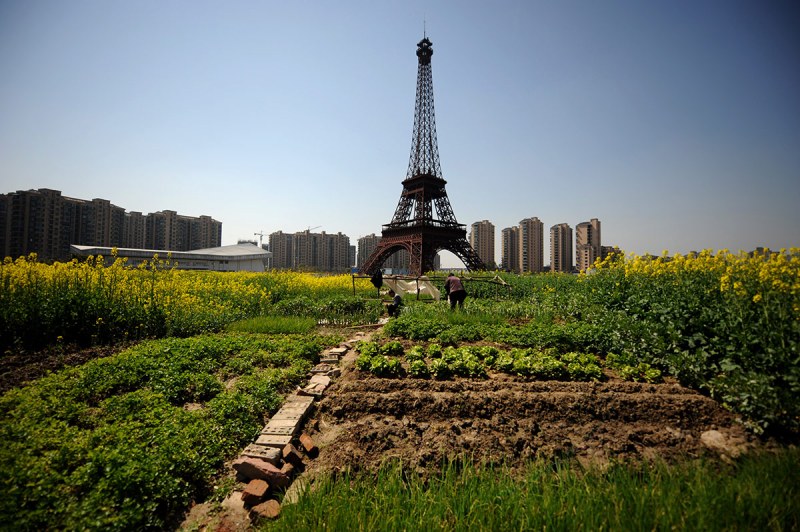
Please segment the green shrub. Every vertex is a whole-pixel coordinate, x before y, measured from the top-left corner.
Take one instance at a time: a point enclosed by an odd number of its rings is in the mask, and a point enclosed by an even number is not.
[[[358,355],[355,361],[355,366],[358,370],[363,371],[370,371],[372,360],[372,356],[366,353],[362,353]]]
[[[398,359],[389,357],[384,355],[377,355],[372,357],[370,365],[370,371],[375,375],[379,377],[398,377],[402,375],[403,371],[402,365]]]
[[[413,345],[405,354],[405,358],[410,362],[424,360],[425,356],[425,351],[423,347],[419,345]]]
[[[441,358],[443,350],[441,345],[436,343],[432,343],[428,345],[427,352],[427,356],[431,358]]]

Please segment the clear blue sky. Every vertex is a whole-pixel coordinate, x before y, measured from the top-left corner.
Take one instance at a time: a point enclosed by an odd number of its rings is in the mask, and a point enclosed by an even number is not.
[[[545,251],[549,257],[548,227],[564,221],[572,226],[595,217],[601,219],[603,243],[636,253],[714,249],[749,250],[761,245],[777,248],[800,244],[800,3],[786,1],[517,1],[364,2],[0,0],[0,192],[52,187],[78,199],[105,198],[130,211],[174,210],[191,217],[207,214],[223,222],[223,244],[278,230],[344,232],[354,242],[390,221],[401,192],[411,144],[417,65],[415,50],[425,24],[434,49],[432,62],[440,159],[456,218],[465,225],[488,218],[499,231],[535,215],[545,224]],[[458,265],[451,255],[443,264]]]

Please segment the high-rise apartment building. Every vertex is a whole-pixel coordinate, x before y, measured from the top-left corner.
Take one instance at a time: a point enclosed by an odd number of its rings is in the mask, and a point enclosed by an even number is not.
[[[184,216],[170,210],[166,210],[148,214],[145,223],[145,247],[149,249],[162,250],[187,251],[195,249],[201,249],[209,247],[217,247],[221,245],[221,223],[208,216],[194,217]]]
[[[189,221],[189,238],[190,250],[195,249],[202,249],[208,247],[217,247],[221,246],[221,223],[206,215],[202,215],[196,218],[188,217]],[[212,245],[205,245],[209,243]]]
[[[585,271],[591,267],[597,259],[601,257],[602,250],[600,220],[593,218],[588,222],[583,222],[576,225],[575,238],[576,268],[580,271]]]
[[[487,268],[492,268],[496,267],[495,256],[495,226],[487,220],[473,223],[469,234],[469,242],[474,251],[476,252]]]
[[[519,243],[520,271],[537,273],[544,271],[543,240],[543,223],[536,217],[521,220],[519,226]]]
[[[316,271],[335,272],[349,271],[352,265],[352,255],[349,237],[340,232],[335,234],[319,233],[312,233],[308,230],[287,235],[280,230],[269,235],[269,247],[272,254],[272,266],[277,269],[292,269]]]
[[[552,226],[550,229],[550,263],[551,271],[558,272],[571,272],[574,266],[572,248],[572,229],[566,222]]]
[[[501,252],[502,268],[509,271],[516,272],[520,272],[519,239],[519,227],[515,226],[502,229],[501,234]]]
[[[313,270],[319,262],[319,233],[310,233],[310,230],[300,232],[296,232],[293,239],[292,262],[293,269]]]
[[[221,246],[221,223],[207,216],[196,218],[179,215],[173,211],[165,211],[144,216],[138,212],[126,213],[124,209],[113,204],[108,200],[96,198],[90,201],[62,196],[60,191],[48,189],[38,189],[0,195],[0,255],[15,257],[35,252],[41,260],[69,260],[71,244],[104,247],[145,248],[173,251],[183,251]]]
[[[112,204],[109,200],[96,198],[90,201],[68,198],[64,199],[76,205],[79,216],[79,222],[76,227],[77,231],[75,240],[91,246],[123,246],[123,234],[125,214],[125,209]]]
[[[141,249],[145,248],[146,222],[145,216],[140,212],[134,211],[126,213],[123,225],[123,237],[124,247],[128,248]]]
[[[350,258],[350,240],[348,236],[339,232],[335,234],[328,234],[323,231],[320,236],[319,257],[318,268],[323,271],[332,272],[349,272],[352,265]]]
[[[146,221],[146,248],[156,250],[168,250],[172,246],[178,246],[178,221],[177,212],[169,210],[166,210],[148,214]]]
[[[14,258],[36,252],[41,260],[52,258],[68,258],[70,241],[74,236],[78,215],[75,207],[68,204],[59,191],[46,189],[35,191],[20,191],[0,196],[0,251],[3,257],[10,256]],[[72,226],[66,226],[61,222],[66,215],[73,222]]]
[[[269,248],[272,253],[272,266],[276,269],[289,269],[293,268],[293,235],[279,231],[269,234]]]

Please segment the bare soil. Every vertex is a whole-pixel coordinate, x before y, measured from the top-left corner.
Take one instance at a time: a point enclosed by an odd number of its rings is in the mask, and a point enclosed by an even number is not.
[[[309,471],[374,470],[387,460],[400,460],[405,466],[426,474],[438,469],[442,461],[469,456],[476,462],[486,461],[518,466],[533,458],[573,456],[585,464],[603,465],[612,461],[665,459],[671,461],[711,454],[736,456],[761,443],[737,422],[734,415],[709,398],[676,383],[650,384],[626,382],[612,376],[605,382],[534,381],[502,374],[491,374],[488,379],[460,379],[445,381],[414,379],[382,379],[353,369],[353,351],[342,362],[342,375],[327,389],[306,429],[320,448],[320,456],[309,464]],[[722,435],[724,447],[712,451],[701,435],[714,430]]]
[[[82,347],[74,345],[56,346],[36,351],[14,350],[8,350],[0,356],[0,394],[25,383],[42,377],[53,371],[57,371],[66,367],[80,365],[96,358],[101,358],[115,354],[133,345],[132,342],[108,346]]]

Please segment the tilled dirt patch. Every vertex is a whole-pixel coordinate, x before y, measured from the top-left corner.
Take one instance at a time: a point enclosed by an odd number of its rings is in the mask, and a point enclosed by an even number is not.
[[[51,372],[58,371],[67,367],[78,366],[96,358],[100,358],[116,354],[127,348],[132,346],[135,342],[128,342],[116,345],[85,348],[76,346],[52,347],[38,351],[29,352],[21,350],[10,350],[0,355],[0,393],[4,393],[13,388],[21,386],[28,382],[42,377]]]
[[[386,460],[400,460],[406,466],[422,472],[439,466],[444,460],[468,456],[477,461],[503,462],[514,467],[536,457],[573,456],[585,463],[605,464],[611,460],[664,458],[668,460],[698,456],[712,452],[701,436],[709,431],[720,433],[726,448],[716,451],[734,456],[758,442],[736,422],[733,415],[711,399],[676,384],[642,384],[615,380],[599,383],[540,381],[529,381],[504,375],[493,375],[487,380],[462,379],[450,381],[376,378],[346,367],[342,377],[328,390],[308,428],[322,450],[311,466],[314,470],[375,469]]]

